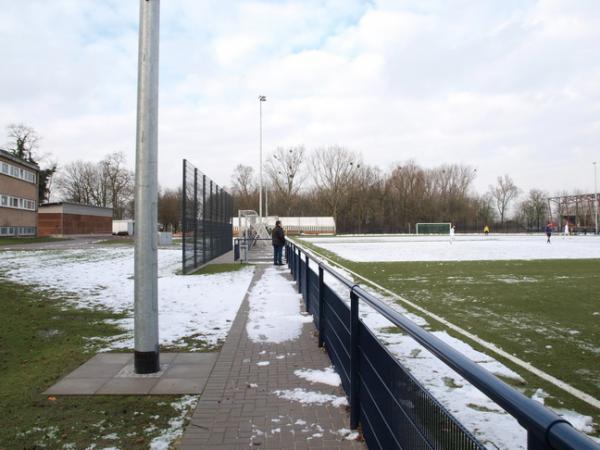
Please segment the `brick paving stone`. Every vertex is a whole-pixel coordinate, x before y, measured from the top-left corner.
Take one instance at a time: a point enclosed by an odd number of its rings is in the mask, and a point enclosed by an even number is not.
[[[251,342],[245,330],[249,309],[249,295],[247,294],[234,321],[189,424],[180,443],[180,450],[255,449],[303,450],[316,449],[366,449],[365,443],[345,440],[336,432],[341,428],[349,428],[349,418],[347,408],[328,405],[303,404],[279,398],[273,391],[298,388],[341,396],[345,395],[341,388],[318,383],[313,384],[294,375],[294,371],[301,368],[324,369],[332,364],[326,353],[318,347],[314,323],[304,324],[300,338],[280,344]],[[263,274],[266,266],[258,264],[249,292]],[[268,366],[257,366],[257,361],[270,361]],[[289,273],[282,270],[281,274],[291,280]]]

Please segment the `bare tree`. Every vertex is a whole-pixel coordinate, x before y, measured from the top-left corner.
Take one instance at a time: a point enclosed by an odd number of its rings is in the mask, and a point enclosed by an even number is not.
[[[182,193],[181,188],[176,190],[172,189],[166,189],[159,193],[158,202],[158,221],[164,226],[166,230],[175,231],[179,228],[181,217]]]
[[[124,216],[129,202],[133,196],[133,185],[134,179],[133,172],[125,167],[125,156],[121,153],[114,153],[106,156],[100,163],[81,161],[75,161],[66,166],[60,173],[56,183],[61,192],[64,199],[78,203],[113,208],[113,218],[119,219]]]
[[[305,150],[303,146],[286,148],[278,147],[272,155],[267,159],[266,168],[267,175],[269,176],[277,196],[283,203],[285,207],[286,215],[290,216],[294,205],[294,198],[297,194],[303,182],[306,177],[303,171]]]
[[[39,144],[40,138],[34,128],[21,123],[17,124],[11,124],[7,126],[7,134],[10,140],[6,146],[11,153],[18,158],[28,161],[32,163],[41,165],[44,159],[49,159],[47,155],[37,155],[36,153],[39,148]],[[56,162],[52,161],[46,161],[43,168],[40,168],[38,182],[38,200],[41,204],[49,199],[53,177],[58,167]]]
[[[21,123],[17,124],[9,124],[7,127],[7,134],[10,140],[7,144],[8,149],[18,158],[32,162],[35,162],[34,157],[34,153],[39,147],[39,142],[40,138],[34,128]]]
[[[520,190],[514,183],[509,175],[505,174],[504,177],[499,176],[497,180],[497,186],[489,186],[489,192],[494,200],[500,217],[500,221],[502,225],[504,224],[505,216],[510,204],[519,194]]]
[[[337,220],[339,207],[344,199],[346,192],[352,178],[352,173],[355,168],[360,167],[360,162],[356,154],[340,146],[333,146],[325,148],[317,149],[313,154],[311,159],[312,175],[317,188],[321,192],[329,209],[329,213]]]
[[[232,188],[231,190],[234,196],[234,210],[239,209],[256,209],[256,205],[258,204],[258,190],[254,174],[254,170],[251,166],[247,166],[240,164],[234,170],[234,172],[231,177],[232,183]]]
[[[524,222],[527,228],[541,231],[546,220],[548,212],[547,198],[548,194],[542,190],[536,189],[530,190],[526,199],[519,204],[519,215]]]
[[[114,217],[120,219],[124,215],[127,201],[133,196],[134,184],[134,176],[133,172],[126,168],[126,160],[125,155],[121,152],[116,152],[106,156],[100,163],[102,175],[102,200],[112,206]]]

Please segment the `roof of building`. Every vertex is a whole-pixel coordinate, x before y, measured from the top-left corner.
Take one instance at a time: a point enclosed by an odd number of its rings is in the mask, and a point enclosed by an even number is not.
[[[0,156],[4,158],[8,159],[14,162],[38,171],[40,170],[38,164],[27,161],[22,159],[15,156],[11,153],[5,150],[1,149],[0,150]]]
[[[38,214],[55,213],[89,215],[107,217],[112,217],[112,208],[108,208],[91,205],[85,205],[72,202],[53,202],[39,205]]]

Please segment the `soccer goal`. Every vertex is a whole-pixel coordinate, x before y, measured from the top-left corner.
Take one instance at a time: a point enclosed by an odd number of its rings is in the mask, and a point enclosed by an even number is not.
[[[451,223],[416,223],[416,234],[419,235],[435,234],[442,235],[449,235],[451,226]]]

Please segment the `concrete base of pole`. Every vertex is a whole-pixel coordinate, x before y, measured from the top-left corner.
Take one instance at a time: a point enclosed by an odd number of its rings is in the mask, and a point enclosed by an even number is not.
[[[160,357],[158,351],[152,352],[146,352],[134,351],[134,362],[135,372],[139,374],[145,374],[154,373],[160,371]]]

